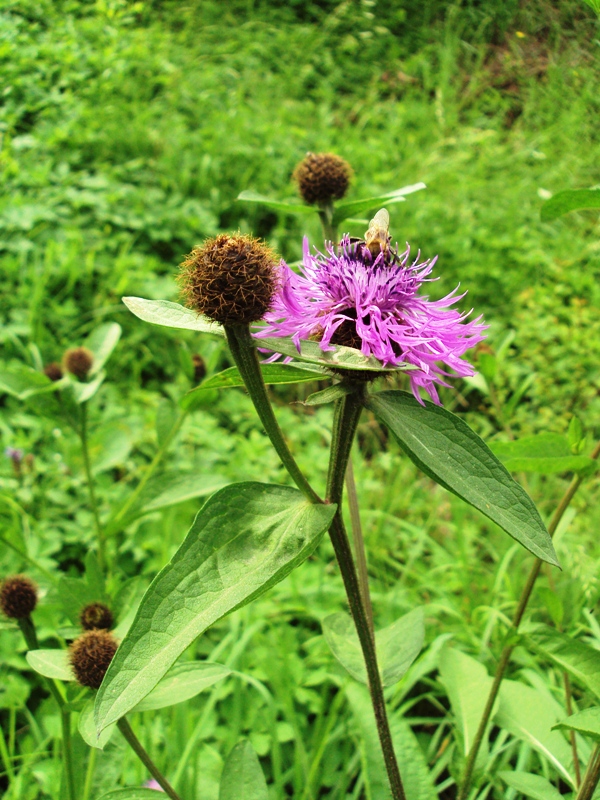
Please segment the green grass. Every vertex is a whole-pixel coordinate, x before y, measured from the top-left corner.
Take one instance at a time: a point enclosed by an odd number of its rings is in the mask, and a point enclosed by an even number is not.
[[[357,174],[350,196],[358,198],[423,180],[429,188],[391,209],[393,236],[439,261],[432,295],[444,295],[460,281],[470,305],[490,323],[488,345],[497,357],[492,396],[461,383],[443,399],[487,438],[565,430],[575,412],[594,438],[600,431],[600,263],[598,214],[582,211],[547,225],[538,218],[543,197],[560,190],[600,183],[598,24],[590,11],[576,3],[417,3],[231,3],[15,2],[0,7],[0,57],[6,86],[0,107],[0,254],[3,278],[2,365],[55,361],[102,320],[119,321],[125,336],[109,366],[109,379],[90,408],[92,433],[108,424],[126,426],[126,453],[96,479],[104,516],[137,481],[156,450],[155,419],[160,400],[177,397],[191,385],[191,354],[200,352],[213,372],[230,364],[224,347],[208,338],[150,328],[131,316],[119,300],[125,294],[176,300],[175,267],[196,242],[216,231],[242,229],[265,237],[290,261],[300,258],[302,233],[319,241],[319,224],[236,202],[237,193],[249,188],[281,199],[295,196],[291,172],[306,151],[335,151],[349,160]],[[332,658],[320,632],[325,615],[345,608],[342,585],[329,544],[266,597],[215,626],[187,653],[229,663],[256,683],[233,677],[185,705],[141,715],[133,722],[143,742],[188,799],[216,800],[223,759],[242,735],[250,737],[276,798],[369,798],[369,741],[356,696],[351,704],[342,691],[350,681]],[[446,635],[492,671],[531,559],[492,525],[421,475],[365,414],[354,453],[378,626],[388,624],[419,603],[426,604],[428,645]],[[0,468],[1,536],[39,565],[33,568],[8,547],[3,550],[3,572],[29,571],[48,592],[36,616],[45,647],[65,644],[55,627],[63,612],[46,573],[79,575],[94,533],[76,439],[68,429],[3,395],[0,434],[2,447],[21,447],[34,458],[19,479],[7,459]],[[1,628],[0,718],[16,779],[0,778],[7,800],[59,797],[58,715],[26,663],[17,631]],[[170,452],[169,467],[224,479],[287,482],[243,392],[230,389],[190,416]],[[599,644],[598,632],[583,611],[597,607],[598,478],[591,478],[578,496],[557,545],[564,572],[541,578],[540,587],[554,587],[565,608],[565,629]],[[390,690],[390,704],[409,717],[444,800],[449,800],[461,764],[453,714],[433,656],[422,674]],[[111,541],[118,568],[110,586],[133,577],[142,591],[179,545],[200,503],[192,500],[138,522]],[[302,467],[324,486],[330,407],[309,411],[294,403],[316,387],[273,390],[278,415]],[[516,768],[555,776],[535,752],[495,729],[489,797],[513,799],[496,772]],[[139,785],[148,777],[116,736],[97,761],[92,799],[117,785]],[[510,675],[564,706],[560,672],[520,647]],[[563,476],[527,476],[527,487],[547,520],[569,481]],[[534,372],[535,376],[509,419],[497,412]],[[532,622],[552,623],[543,590],[532,602]],[[574,685],[581,708],[596,702],[584,686]]]

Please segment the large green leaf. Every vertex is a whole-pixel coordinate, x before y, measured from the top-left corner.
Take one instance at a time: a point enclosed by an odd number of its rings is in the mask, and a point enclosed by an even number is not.
[[[261,365],[261,370],[264,382],[269,385],[282,384],[293,384],[318,380],[329,377],[323,370],[314,366],[271,363]],[[231,367],[204,380],[200,385],[184,395],[181,401],[181,406],[185,408],[194,403],[199,393],[212,389],[223,389],[244,386],[244,382],[237,368]]]
[[[316,364],[333,369],[343,368],[353,370],[360,370],[387,373],[397,371],[411,371],[417,368],[411,364],[402,364],[396,367],[387,368],[382,366],[381,362],[373,356],[364,356],[360,350],[343,346],[334,346],[332,350],[323,351],[318,342],[304,340],[300,342],[300,351],[290,337],[276,338],[256,338],[256,346],[277,353],[302,361]]]
[[[551,221],[573,210],[600,208],[600,188],[593,189],[573,190],[565,190],[557,193],[543,204],[541,208],[541,219],[544,221]]]
[[[333,219],[333,224],[337,226],[346,219],[381,207],[405,201],[405,196],[426,188],[425,183],[419,182],[419,183],[401,188],[381,195],[337,204],[334,210]]]
[[[509,471],[524,471],[549,474],[571,471],[578,472],[586,472],[598,468],[598,462],[588,457],[573,454],[566,437],[558,434],[544,433],[508,442],[494,442],[490,444],[490,449],[502,462]]]
[[[440,656],[439,664],[440,676],[445,686],[460,735],[463,755],[467,756],[470,751],[478,729],[490,690],[492,680],[483,665],[469,656],[451,647],[445,647]],[[487,738],[482,747],[484,758],[487,748]]]
[[[517,772],[501,771],[497,774],[504,780],[507,785],[526,797],[536,800],[564,800],[564,796],[546,779],[540,776],[523,772]]]
[[[551,564],[558,565],[551,538],[533,502],[480,437],[467,426],[460,418],[440,407],[428,402],[422,407],[411,394],[399,391],[388,391],[370,395],[366,405],[391,431],[414,463],[435,481],[482,512],[535,555]]]
[[[572,715],[554,725],[553,729],[573,730],[600,742],[600,707],[592,707],[580,712]]]
[[[265,196],[251,190],[247,190],[240,193],[237,198],[237,201],[262,205],[284,213],[297,214],[304,216],[312,213],[316,213],[317,208],[298,203],[283,201],[279,201]]]
[[[384,687],[393,685],[401,679],[421,651],[424,639],[424,613],[422,608],[416,608],[393,623],[375,633],[379,669]],[[335,657],[346,670],[357,680],[367,684],[367,676],[360,644],[353,621],[349,615],[342,611],[326,618],[323,623],[324,635]]]
[[[562,669],[568,672],[582,684],[600,698],[600,651],[583,642],[547,627],[543,632],[537,632],[529,638],[531,645],[542,655]]]
[[[103,730],[98,738],[94,721],[94,701],[90,699],[86,704],[79,715],[78,726],[78,730],[81,736],[88,746],[103,750],[116,730],[116,724],[112,724]]]
[[[27,651],[26,660],[33,670],[39,674],[51,679],[57,679],[63,681],[74,681],[75,677],[69,664],[67,651],[58,649],[40,649]]]
[[[268,800],[269,796],[266,782],[258,758],[249,741],[242,741],[236,745],[230,753],[224,765],[219,790],[219,800]]]
[[[246,604],[282,579],[307,558],[316,547],[335,514],[335,506],[310,504],[297,489],[254,483],[242,483],[226,487],[211,497],[198,514],[185,540],[173,558],[154,580],[144,596],[134,622],[112,661],[96,698],[96,720],[99,731],[120,718],[146,697],[182,653],[205,629],[231,611]]]
[[[162,300],[150,300],[131,296],[122,298],[123,302],[132,313],[142,320],[153,324],[180,329],[192,330],[207,333],[211,333],[223,336],[224,332],[222,326],[192,310],[173,302]]]
[[[175,665],[162,679],[157,685],[133,710],[138,712],[158,709],[171,706],[190,699],[209,687],[222,680],[231,674],[231,670],[227,667],[218,663],[204,662],[190,662]]]
[[[500,691],[500,706],[495,720],[497,724],[528,744],[549,761],[555,770],[571,785],[575,783],[567,768],[572,759],[571,749],[563,735],[551,729],[557,721],[555,710],[544,702],[544,697],[535,689],[515,681],[504,679]]]

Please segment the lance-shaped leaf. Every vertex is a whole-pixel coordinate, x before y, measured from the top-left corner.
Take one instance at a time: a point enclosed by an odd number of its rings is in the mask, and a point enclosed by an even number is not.
[[[52,649],[39,649],[29,651],[26,655],[26,660],[33,670],[39,674],[51,679],[57,679],[63,681],[74,681],[75,677],[71,669],[68,659],[68,654],[66,650]]]
[[[549,628],[544,630],[533,634],[528,640],[538,653],[552,662],[561,669],[569,673],[577,680],[592,691],[600,699],[600,651],[581,641]]]
[[[385,206],[405,201],[405,196],[426,188],[425,183],[419,182],[419,183],[401,188],[381,195],[342,203],[338,203],[335,207],[333,217],[333,224],[337,226],[347,218]]]
[[[526,437],[508,442],[495,442],[490,445],[492,451],[499,458],[509,471],[526,471],[544,474],[550,474],[570,471],[587,473],[598,468],[598,462],[585,456],[573,454],[566,437],[558,434],[548,433],[544,433],[534,436]]]
[[[132,626],[115,655],[96,698],[96,721],[98,732],[134,708],[156,685],[181,654],[204,630],[230,612],[253,600],[287,575],[313,552],[334,516],[335,505],[310,504],[297,489],[254,483],[241,483],[224,488],[209,499],[198,514],[185,540],[173,558],[154,580],[143,598]]]
[[[100,372],[116,346],[121,336],[121,326],[115,322],[103,324],[93,330],[87,338],[84,345],[93,353],[94,360],[88,377],[92,377]]]
[[[152,300],[135,297],[123,297],[123,302],[132,313],[144,321],[162,326],[215,334],[223,336],[224,332],[222,326],[192,310],[173,302],[162,300]]]
[[[600,707],[592,707],[580,712],[572,715],[554,725],[553,729],[573,730],[600,742]]]
[[[480,437],[467,426],[460,418],[440,407],[428,402],[422,407],[411,394],[399,391],[386,391],[370,396],[366,405],[389,429],[415,464],[432,479],[482,512],[536,556],[553,565],[559,566],[551,538],[533,502]]]
[[[541,217],[542,221],[551,221],[573,210],[590,209],[595,209],[600,208],[600,188],[593,189],[571,190],[565,190],[557,193],[543,204],[541,208]]]
[[[516,772],[500,771],[498,774],[505,782],[510,787],[526,797],[536,800],[560,800],[565,797],[544,777],[533,774],[522,772]]]
[[[242,741],[235,746],[229,755],[224,765],[219,790],[219,800],[268,800],[269,794],[263,772],[256,754],[248,741]]]
[[[251,190],[247,190],[240,193],[237,198],[237,201],[261,205],[283,213],[294,214],[305,216],[318,211],[315,207],[287,201],[279,201],[265,196]]]
[[[148,696],[144,698],[133,710],[137,712],[165,708],[183,702],[192,698],[209,687],[229,676],[232,671],[227,667],[218,663],[204,662],[189,662],[175,665],[162,679]]]

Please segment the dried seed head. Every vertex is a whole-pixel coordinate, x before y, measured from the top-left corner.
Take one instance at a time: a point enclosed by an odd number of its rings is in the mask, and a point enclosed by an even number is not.
[[[112,612],[105,604],[98,602],[94,602],[84,607],[80,613],[79,618],[81,626],[84,630],[94,630],[101,629],[108,630],[113,626],[114,620]]]
[[[269,309],[278,283],[275,255],[264,243],[249,236],[221,234],[192,251],[182,264],[179,279],[186,305],[213,320],[225,325],[246,324],[260,320]]]
[[[50,362],[44,367],[43,372],[51,381],[56,382],[63,378],[63,371],[61,365],[57,362]]]
[[[309,153],[295,168],[293,176],[298,185],[301,196],[307,204],[321,204],[344,198],[353,173],[351,166],[342,158],[332,153],[323,153],[317,154]]]
[[[92,353],[88,348],[82,347],[75,347],[67,350],[64,355],[63,362],[66,370],[81,380],[86,378],[93,364],[94,358]]]
[[[24,576],[19,575],[6,578],[2,583],[0,587],[0,608],[7,617],[18,619],[29,617],[35,608],[37,603],[37,588],[33,581]]]
[[[110,632],[102,630],[89,630],[76,639],[69,647],[69,659],[77,681],[82,685],[94,689],[98,689],[117,649],[118,645],[117,641]]]

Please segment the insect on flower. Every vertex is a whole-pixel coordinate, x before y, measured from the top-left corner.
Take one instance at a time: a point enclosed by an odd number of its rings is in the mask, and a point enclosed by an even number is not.
[[[364,238],[366,247],[375,258],[381,252],[386,253],[389,247],[390,238],[389,233],[390,219],[389,214],[386,209],[381,209],[370,222],[368,229],[365,233]]]

